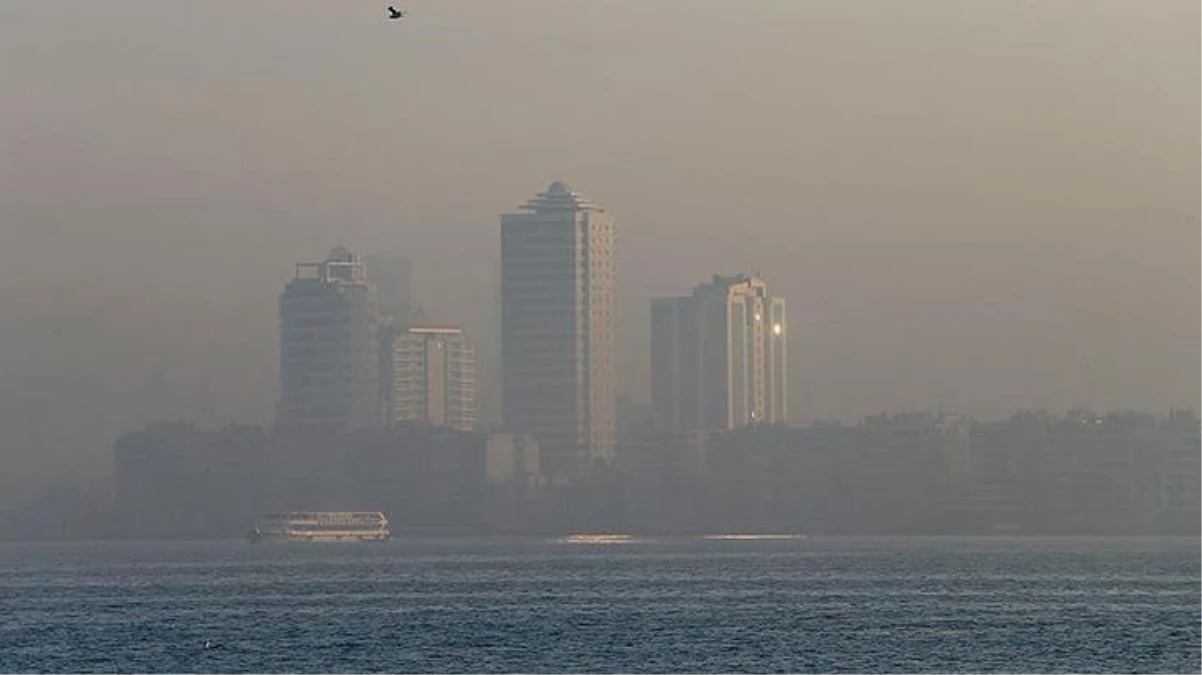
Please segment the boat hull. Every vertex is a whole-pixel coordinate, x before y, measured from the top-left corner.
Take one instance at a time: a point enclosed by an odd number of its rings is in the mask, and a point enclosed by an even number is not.
[[[324,543],[361,542],[379,542],[386,541],[392,537],[388,534],[371,534],[319,535],[272,533],[261,533],[251,532],[247,538],[253,543]]]

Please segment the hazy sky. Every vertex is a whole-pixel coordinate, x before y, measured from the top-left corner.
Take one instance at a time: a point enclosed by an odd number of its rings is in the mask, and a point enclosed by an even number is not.
[[[645,400],[649,297],[682,293],[714,272],[760,271],[790,304],[791,413],[795,422],[935,406],[996,418],[1018,408],[1199,406],[1199,6],[1197,2],[918,2],[630,0],[409,0],[406,22],[386,23],[382,2],[303,0],[284,2],[59,2],[4,0],[0,16],[0,490],[66,469],[77,476],[108,469],[113,435],[156,418],[268,422],[276,395],[276,297],[296,260],[319,258],[332,244],[417,257],[420,301],[434,318],[486,329],[501,214],[560,178],[609,208],[619,225],[621,391]]]

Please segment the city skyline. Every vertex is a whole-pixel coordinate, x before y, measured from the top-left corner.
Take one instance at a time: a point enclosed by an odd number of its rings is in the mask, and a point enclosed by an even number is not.
[[[296,262],[294,275],[280,296],[280,383],[275,426],[281,430],[344,431],[418,422],[465,431],[483,429],[534,432],[519,415],[514,421],[481,420],[477,349],[459,326],[421,324],[413,291],[414,262],[408,257],[365,254],[336,245],[322,262]],[[651,299],[652,424],[661,430],[679,432],[731,430],[758,423],[787,424],[787,323],[784,299],[769,295],[765,281],[757,276],[713,274],[710,282],[695,286],[690,296]],[[503,215],[502,258],[511,268],[498,290],[502,308],[507,297],[517,319],[510,329],[519,348],[534,347],[514,363],[519,371],[528,358],[542,359],[547,352],[545,310],[550,308],[560,282],[588,289],[565,307],[573,317],[592,316],[570,331],[585,338],[571,352],[589,354],[589,335],[613,345],[612,288],[620,282],[612,273],[613,223],[603,210],[564,182],[555,182],[525,205],[522,213]],[[612,461],[617,434],[618,402],[614,400],[609,444],[581,452],[582,456]],[[540,315],[532,325],[523,315],[528,295],[536,299]],[[588,374],[582,380],[585,401],[592,398],[586,382],[597,378],[620,383],[620,374],[609,372],[602,379]],[[570,261],[563,281],[545,285],[546,277],[555,277],[565,259]],[[589,356],[588,364],[612,362],[612,352]],[[373,352],[377,354],[374,369],[358,363]],[[378,397],[351,395],[368,392],[377,385]],[[374,403],[381,412],[377,417],[365,413]],[[626,423],[640,427],[644,421],[633,417]],[[362,410],[355,414],[352,400],[359,400]],[[575,365],[564,373],[591,367]],[[672,389],[672,401],[661,400]],[[492,404],[504,409],[503,399]],[[583,426],[593,424],[586,414]]]
[[[276,296],[295,263],[339,243],[364,252],[412,256],[420,267],[414,283],[432,323],[462,323],[471,336],[488,336],[497,215],[532,188],[562,177],[586,189],[620,219],[617,362],[625,398],[649,402],[647,298],[681,292],[681,283],[724,271],[759,270],[790,303],[794,353],[788,386],[793,424],[939,405],[989,420],[1023,408],[1199,408],[1198,291],[1196,3],[997,4],[930,3],[880,16],[850,3],[747,3],[733,20],[726,6],[671,0],[610,6],[519,0],[498,7],[448,0],[420,7],[422,29],[378,23],[375,12],[300,0],[285,11],[250,5],[197,5],[182,16],[137,3],[72,6],[6,2],[0,29],[0,79],[12,93],[2,126],[0,217],[7,238],[0,257],[0,311],[5,315],[0,414],[11,435],[0,469],[6,496],[55,481],[110,473],[107,446],[124,430],[165,418],[212,424],[272,420],[278,385]]]
[[[0,14],[0,568],[7,614],[0,672],[1202,672],[1199,531],[1202,502],[1202,148],[1199,0],[1044,2],[721,0],[418,0],[285,3],[3,0]]]

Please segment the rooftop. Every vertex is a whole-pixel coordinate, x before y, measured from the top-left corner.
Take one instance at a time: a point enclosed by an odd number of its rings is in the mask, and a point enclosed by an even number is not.
[[[586,198],[580,193],[574,190],[569,184],[562,181],[555,181],[549,185],[547,189],[525,203],[520,209],[537,212],[545,212],[565,210],[586,210],[603,211],[602,207]]]

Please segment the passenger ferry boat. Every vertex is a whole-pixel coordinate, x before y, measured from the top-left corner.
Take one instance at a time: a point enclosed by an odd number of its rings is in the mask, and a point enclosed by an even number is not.
[[[249,534],[251,542],[277,542],[290,541],[313,542],[342,541],[383,541],[389,539],[391,535],[387,518],[382,512],[290,512],[292,513],[268,515],[258,520]]]

